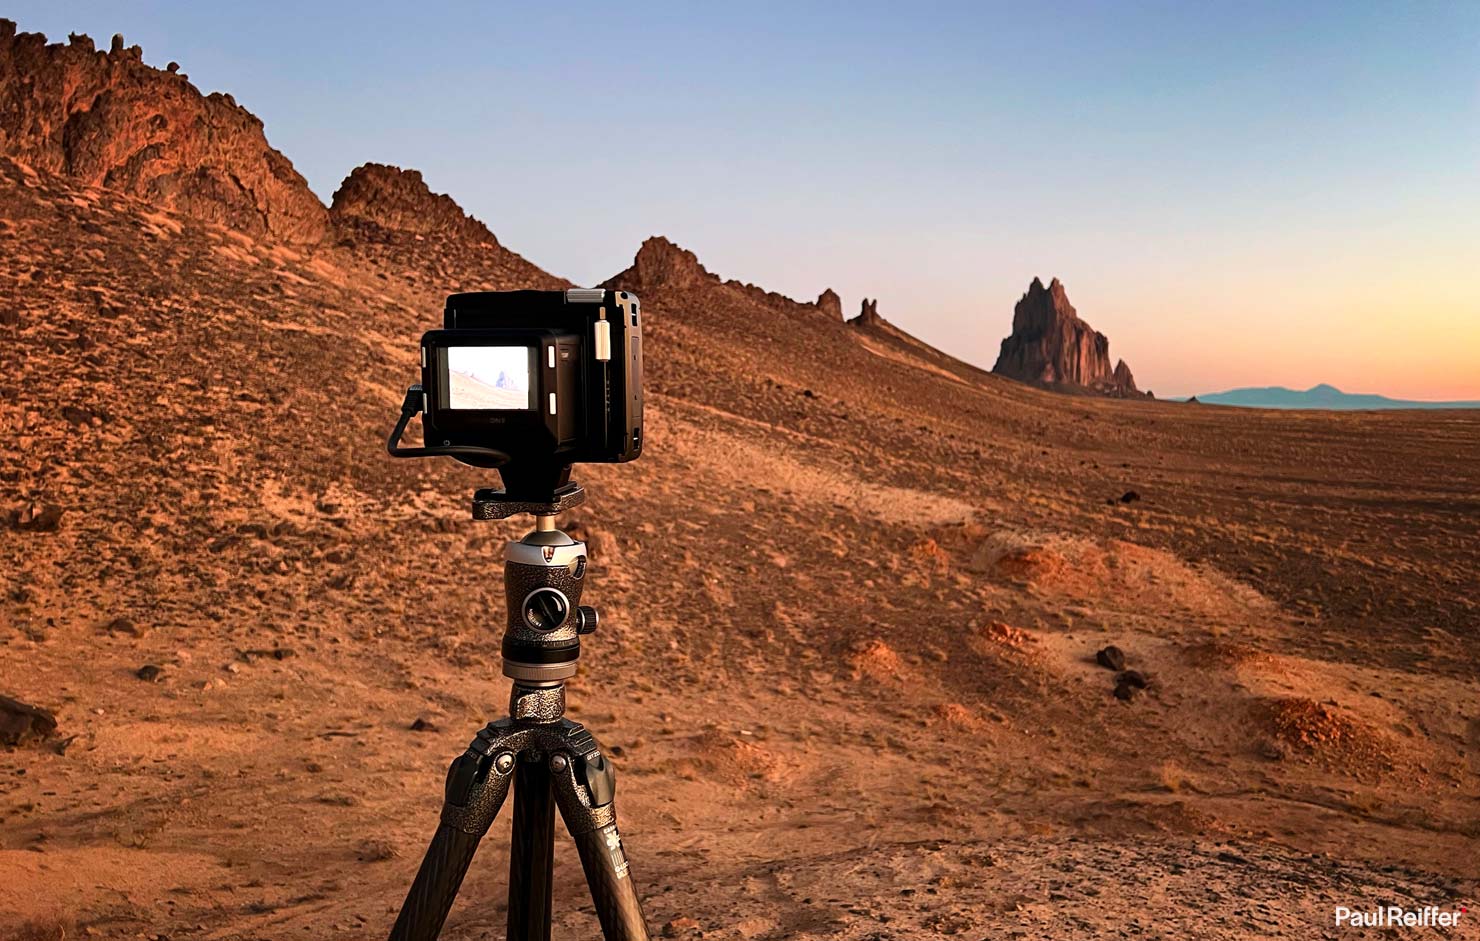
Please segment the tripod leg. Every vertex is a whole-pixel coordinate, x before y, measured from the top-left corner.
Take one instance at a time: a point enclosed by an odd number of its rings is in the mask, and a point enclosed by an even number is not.
[[[576,844],[601,927],[605,941],[648,941],[649,935],[617,827],[614,798],[615,771],[598,750],[592,750],[568,762],[552,774],[554,794],[567,828]]]
[[[492,725],[481,731],[466,753],[456,758],[449,769],[440,825],[436,831],[390,935],[391,941],[436,941],[477,847],[505,800],[516,761],[516,753]]]
[[[520,761],[515,773],[513,819],[509,878],[508,941],[549,941],[551,933],[553,870],[553,844],[555,807],[552,799],[550,774],[541,755],[538,760]]]

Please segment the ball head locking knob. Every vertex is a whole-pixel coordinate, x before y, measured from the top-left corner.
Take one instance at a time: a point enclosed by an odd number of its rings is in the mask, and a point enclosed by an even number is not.
[[[579,605],[577,615],[577,629],[579,634],[590,634],[596,630],[599,622],[599,616],[597,610],[591,605]]]
[[[569,601],[562,592],[549,588],[541,588],[531,593],[524,601],[523,618],[530,627],[538,631],[546,632],[555,630],[564,623],[569,612]]]

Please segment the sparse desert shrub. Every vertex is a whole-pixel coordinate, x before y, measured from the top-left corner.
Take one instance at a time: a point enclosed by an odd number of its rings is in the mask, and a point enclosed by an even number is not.
[[[1169,760],[1162,763],[1158,772],[1158,778],[1161,785],[1166,791],[1173,793],[1179,793],[1189,786],[1191,782],[1189,774],[1179,765],[1174,761]]]
[[[82,936],[71,917],[52,916],[44,918],[29,920],[20,925],[14,937],[14,941],[69,941]]]
[[[1338,764],[1346,771],[1380,768],[1389,770],[1396,765],[1393,742],[1371,725],[1331,705],[1297,697],[1270,701],[1263,707],[1268,725],[1276,741],[1294,751],[1316,756]]]

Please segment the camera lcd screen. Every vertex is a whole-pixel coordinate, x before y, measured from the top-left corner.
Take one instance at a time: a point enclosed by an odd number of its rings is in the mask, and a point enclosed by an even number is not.
[[[531,409],[530,392],[530,348],[525,346],[452,346],[446,348],[448,384],[448,408],[456,410],[527,410]]]

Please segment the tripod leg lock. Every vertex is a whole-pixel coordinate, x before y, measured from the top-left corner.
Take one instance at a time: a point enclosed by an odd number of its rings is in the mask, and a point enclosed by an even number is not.
[[[572,834],[605,826],[615,820],[614,803],[616,779],[614,766],[603,754],[595,738],[579,723],[563,719],[556,737],[549,744],[551,781],[557,804]]]
[[[597,807],[611,804],[614,800],[615,788],[615,769],[598,750],[594,755],[588,755],[581,763],[581,777],[590,795],[592,805]]]
[[[441,822],[462,832],[480,837],[486,833],[508,793],[515,767],[518,744],[493,725],[479,732],[477,737],[465,752],[452,762],[447,776]]]

